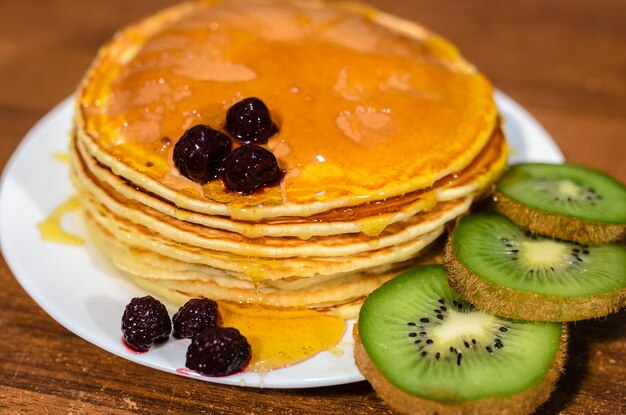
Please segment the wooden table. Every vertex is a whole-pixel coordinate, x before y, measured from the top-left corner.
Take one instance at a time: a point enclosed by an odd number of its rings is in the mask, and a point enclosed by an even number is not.
[[[552,135],[569,160],[605,169],[626,183],[626,39],[626,1],[617,0],[430,1],[371,1],[383,9],[418,21],[451,39],[495,84],[529,110]],[[134,364],[103,351],[72,334],[49,317],[20,287],[3,260],[0,265],[0,340],[0,414],[74,413],[105,414],[155,413],[344,414],[392,413],[365,382],[328,388],[297,390],[269,390],[219,386],[174,376]],[[0,0],[0,166],[4,166],[29,127],[73,90],[99,46],[120,26],[174,2],[165,0],[80,0],[18,1]],[[626,414],[626,312],[598,321],[586,321],[571,325],[571,351],[565,374],[551,400],[539,412],[543,414]]]

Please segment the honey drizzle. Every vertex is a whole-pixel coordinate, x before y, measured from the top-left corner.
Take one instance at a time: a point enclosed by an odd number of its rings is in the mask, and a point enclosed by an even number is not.
[[[81,213],[81,206],[77,197],[73,196],[55,208],[46,219],[37,225],[42,239],[47,242],[52,242],[70,245],[81,245],[85,242],[82,237],[66,232],[62,227],[62,221],[65,216],[70,213]]]
[[[69,164],[70,162],[70,155],[66,152],[56,152],[52,154],[52,157],[59,162],[63,163],[64,164]]]

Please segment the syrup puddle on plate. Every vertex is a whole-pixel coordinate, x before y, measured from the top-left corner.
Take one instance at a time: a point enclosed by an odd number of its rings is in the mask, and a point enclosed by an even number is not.
[[[336,355],[344,352],[337,347],[345,331],[345,323],[343,319],[335,316],[323,314],[317,311],[296,309],[291,310],[278,310],[255,306],[244,306],[231,303],[219,303],[224,327],[235,327],[246,337],[252,348],[252,358],[246,370],[263,374],[276,369],[288,367],[309,359],[323,351],[328,351]]]
[[[280,310],[257,306],[242,305],[226,302],[220,302],[219,307],[223,322],[222,327],[235,327],[245,336],[251,347],[252,353],[251,360],[243,372],[253,372],[263,376],[273,370],[285,368],[306,361],[321,352],[326,351],[336,356],[342,356],[345,351],[339,347],[345,345],[340,342],[346,327],[344,320],[338,317],[310,310],[292,309]],[[186,368],[179,368],[175,370],[180,375],[190,376],[196,372]],[[245,380],[240,379],[239,386],[246,386]]]
[[[67,214],[76,213],[80,214],[82,211],[78,197],[73,196],[55,208],[46,219],[37,225],[42,239],[47,242],[52,242],[70,245],[82,245],[86,242],[81,236],[75,235],[65,231],[62,226],[63,219]]]

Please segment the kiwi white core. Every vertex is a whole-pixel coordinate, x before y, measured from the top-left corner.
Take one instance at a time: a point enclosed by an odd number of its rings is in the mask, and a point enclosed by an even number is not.
[[[558,184],[558,192],[564,196],[573,198],[578,197],[582,193],[583,189],[577,184],[569,180],[561,180]]]
[[[458,311],[451,309],[448,312],[445,323],[436,326],[431,329],[431,337],[435,342],[434,344],[443,350],[447,350],[451,346],[455,347],[465,339],[467,338],[492,340],[491,327],[496,325],[497,317],[481,312],[475,311],[468,313]]]
[[[543,267],[548,267],[556,263],[559,263],[560,259],[569,252],[569,246],[565,244],[550,240],[525,240],[520,243],[521,252],[526,263],[532,266]]]

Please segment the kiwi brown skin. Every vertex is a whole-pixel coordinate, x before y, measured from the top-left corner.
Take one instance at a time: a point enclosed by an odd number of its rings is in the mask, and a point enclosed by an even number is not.
[[[617,241],[626,236],[626,224],[607,224],[588,221],[576,218],[544,211],[526,206],[495,190],[493,198],[495,208],[502,214],[520,226],[534,233],[583,244],[599,244]]]
[[[444,265],[450,287],[464,299],[474,305],[477,309],[492,314],[513,319],[534,321],[561,322],[575,321],[601,317],[618,312],[620,308],[626,306],[626,289],[614,292],[600,294],[578,298],[572,297],[557,297],[515,290],[490,283],[480,278],[457,260],[453,253],[451,237],[445,247],[445,254]]]
[[[353,330],[355,362],[359,370],[370,383],[378,395],[393,409],[402,414],[415,415],[514,415],[531,414],[541,405],[548,400],[563,369],[567,353],[567,328],[563,323],[560,346],[546,374],[536,385],[520,393],[504,398],[495,397],[460,403],[445,403],[429,400],[411,395],[395,386],[385,378],[369,357],[360,340],[357,324]]]

